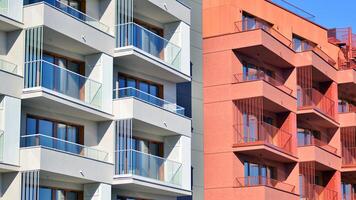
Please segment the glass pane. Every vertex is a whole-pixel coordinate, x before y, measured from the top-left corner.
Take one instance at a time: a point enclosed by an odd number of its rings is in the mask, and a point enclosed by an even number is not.
[[[79,137],[78,130],[77,128],[72,126],[68,126],[67,129],[67,141],[71,142],[69,143],[67,143],[67,151],[77,154],[79,154],[81,150],[79,146],[77,145],[79,141]],[[74,143],[76,144],[71,144]]]
[[[73,73],[67,73],[67,84],[66,82],[67,90],[67,95],[68,95],[75,98],[80,99],[80,89],[82,88],[84,83],[84,79],[81,77],[77,75],[80,71],[80,65],[77,63],[75,63],[68,61],[67,69],[73,72],[75,72]]]
[[[78,200],[78,194],[75,192],[67,192],[67,199],[65,200]]]
[[[26,131],[26,135],[38,134],[36,132],[36,119],[34,119],[29,117],[27,118]]]
[[[52,148],[54,147],[53,144],[53,123],[49,121],[45,120],[39,120],[39,125],[38,130],[39,128],[39,134],[43,135],[45,136],[41,136],[40,141],[40,145]]]
[[[40,187],[39,190],[39,199],[47,200],[51,200],[52,198],[52,190],[48,188],[46,188]]]
[[[119,79],[118,77],[119,83],[119,88],[125,88],[126,86],[126,81],[125,77],[119,75]]]
[[[297,52],[301,52],[302,50],[302,41],[298,38],[294,37],[293,40],[293,46],[295,51]]]
[[[55,193],[55,200],[65,200],[65,192],[62,190],[56,190]]]
[[[66,125],[64,124],[57,124],[57,138],[60,139],[56,141],[57,149],[61,150],[65,150],[65,141],[60,141],[62,140],[66,140]]]
[[[44,54],[43,57],[44,60],[48,62],[42,62],[42,86],[49,89],[53,90],[54,88],[54,68],[52,64],[55,62],[54,57],[46,54]]]

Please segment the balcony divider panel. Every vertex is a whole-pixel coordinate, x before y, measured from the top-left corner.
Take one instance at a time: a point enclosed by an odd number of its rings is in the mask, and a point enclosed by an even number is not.
[[[40,200],[39,193],[39,170],[36,170],[32,171],[27,171],[21,172],[21,177],[22,175],[21,182],[21,200]]]

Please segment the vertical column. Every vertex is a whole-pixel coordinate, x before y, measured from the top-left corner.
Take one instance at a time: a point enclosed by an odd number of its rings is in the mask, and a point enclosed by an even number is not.
[[[22,172],[21,183],[21,200],[39,200],[39,171],[37,170],[35,171],[28,171]]]
[[[92,184],[85,184],[84,187],[84,200],[111,200],[111,185],[102,183],[94,183]]]

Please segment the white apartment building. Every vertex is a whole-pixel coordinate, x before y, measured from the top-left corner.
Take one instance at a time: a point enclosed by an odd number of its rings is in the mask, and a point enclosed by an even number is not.
[[[186,100],[182,94],[191,93],[178,85],[188,84],[192,81],[191,66],[191,8],[179,1],[173,0],[0,0],[0,200],[171,200],[192,195],[192,163],[191,159],[192,133],[192,120],[185,107],[178,104]],[[203,117],[197,110],[196,117]]]

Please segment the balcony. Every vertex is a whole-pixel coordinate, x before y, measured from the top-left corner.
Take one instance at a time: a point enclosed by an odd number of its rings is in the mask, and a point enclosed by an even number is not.
[[[329,128],[333,128],[338,127],[338,123],[336,121],[335,102],[331,99],[313,88],[307,88],[303,89],[297,89],[297,95],[298,117],[299,117],[308,121],[312,120],[318,125]]]
[[[272,160],[276,160],[282,162],[295,162],[297,158],[293,155],[292,148],[292,134],[285,131],[277,128],[267,123],[263,122],[259,122],[259,123],[247,125],[245,124],[241,124],[234,126],[236,133],[236,142],[233,146],[235,152],[251,155],[264,155]]]
[[[22,19],[23,15],[22,8],[23,5],[22,0],[1,0],[0,3],[0,31],[9,31],[18,30],[22,28]]]
[[[352,105],[353,104],[341,105],[339,103],[339,118],[340,126],[343,127],[351,127],[356,126],[356,106]]]
[[[314,162],[316,163],[315,167],[319,170],[325,171],[326,170],[336,170],[340,169],[341,165],[340,161],[340,157],[337,153],[337,148],[334,147],[330,145],[325,142],[313,137],[312,137],[308,140],[298,140],[298,153],[299,161],[302,162]]]
[[[120,64],[125,65],[130,65],[130,69],[140,71],[138,70],[144,71],[154,76],[167,79],[176,82],[182,82],[190,80],[190,77],[181,70],[181,59],[182,49],[177,45],[141,26],[135,23],[117,24],[116,31],[117,38],[116,43],[115,57],[120,57]]]
[[[148,154],[139,151],[127,149],[129,150],[121,150],[115,152],[116,164],[115,168],[114,185],[122,185],[122,187],[135,188],[139,187],[138,190],[150,191],[154,193],[174,195],[179,194],[187,194],[191,193],[182,189],[182,165],[181,163],[164,158]]]
[[[25,77],[24,84],[25,88],[23,92],[23,98],[34,102],[29,102],[44,108],[47,106],[60,112],[64,112],[68,111],[66,114],[78,115],[91,120],[106,120],[111,118],[110,114],[101,111],[102,103],[102,84],[98,82],[59,66],[53,64],[43,60],[36,61],[32,61],[25,63]],[[58,103],[62,103],[60,107],[58,107]]]
[[[235,74],[234,76],[237,83],[247,82],[252,81],[257,81],[261,80],[266,82],[273,86],[290,95],[292,95],[293,90],[284,85],[285,80],[281,77],[277,76],[273,77],[269,76],[262,71],[255,71],[257,72],[246,74],[242,74],[244,73],[239,74]]]
[[[347,147],[343,146],[342,149],[342,166],[348,168],[355,168],[352,171],[356,170],[356,147],[351,146]]]
[[[311,185],[311,191],[310,193],[311,199],[324,200],[338,200],[338,193],[336,191],[329,189],[326,188],[318,185]]]
[[[112,180],[112,176],[113,164],[108,162],[108,153],[97,149],[57,138],[42,134],[34,134],[32,135],[25,135],[21,136],[21,148],[20,152],[21,162],[21,167],[25,170],[40,170],[50,174],[49,176],[53,176],[55,174],[64,175],[60,178],[71,180],[78,183],[99,182],[110,183]],[[96,172],[100,171],[100,173]]]
[[[72,7],[62,3],[58,0],[31,0],[24,3],[24,22],[26,28],[43,27],[43,42],[52,46],[80,54],[85,55],[100,53],[105,53],[108,55],[113,55],[112,49],[114,49],[115,39],[108,26],[80,11],[75,9]],[[98,12],[98,14],[103,14],[98,10],[102,3],[98,2],[97,10],[93,10],[93,12]]]
[[[23,78],[17,74],[17,65],[14,64],[10,62],[0,59],[0,80],[4,83],[8,83],[6,84],[0,84],[0,94],[4,94],[6,95],[15,97],[20,98],[21,96],[23,85]]]
[[[58,0],[29,0],[27,4],[25,3],[24,5],[34,4],[37,3],[41,3],[43,2],[61,11],[82,22],[99,30],[108,34],[110,34],[110,27],[102,23],[98,20],[93,18],[86,14],[74,8],[63,3]]]
[[[295,194],[295,186],[285,183],[281,181],[265,177],[259,176],[250,176],[246,177],[236,178],[234,184],[234,188],[239,190],[237,197],[239,199],[270,199],[297,200],[298,198],[297,194]]]
[[[257,20],[253,21],[249,20],[242,20],[234,23],[234,33],[228,36],[224,36],[225,40],[228,38],[231,39],[231,43],[226,41],[226,45],[229,45],[231,49],[235,49],[240,52],[246,55],[249,55],[255,59],[257,54],[259,59],[264,61],[268,61],[272,65],[283,68],[288,67],[293,67],[294,52],[291,48],[293,43],[286,37],[281,33],[272,27],[272,25],[265,22],[262,22]]]
[[[179,134],[186,135],[190,135],[191,125],[191,120],[184,115],[185,109],[177,104],[169,102],[165,100],[149,94],[132,87],[114,89],[113,95],[114,103],[113,102],[115,118],[121,119],[134,118],[133,127],[139,126],[142,129],[149,129],[156,133],[160,133],[166,135],[175,135]],[[152,113],[156,113],[153,116]],[[125,112],[121,111],[125,110]]]

